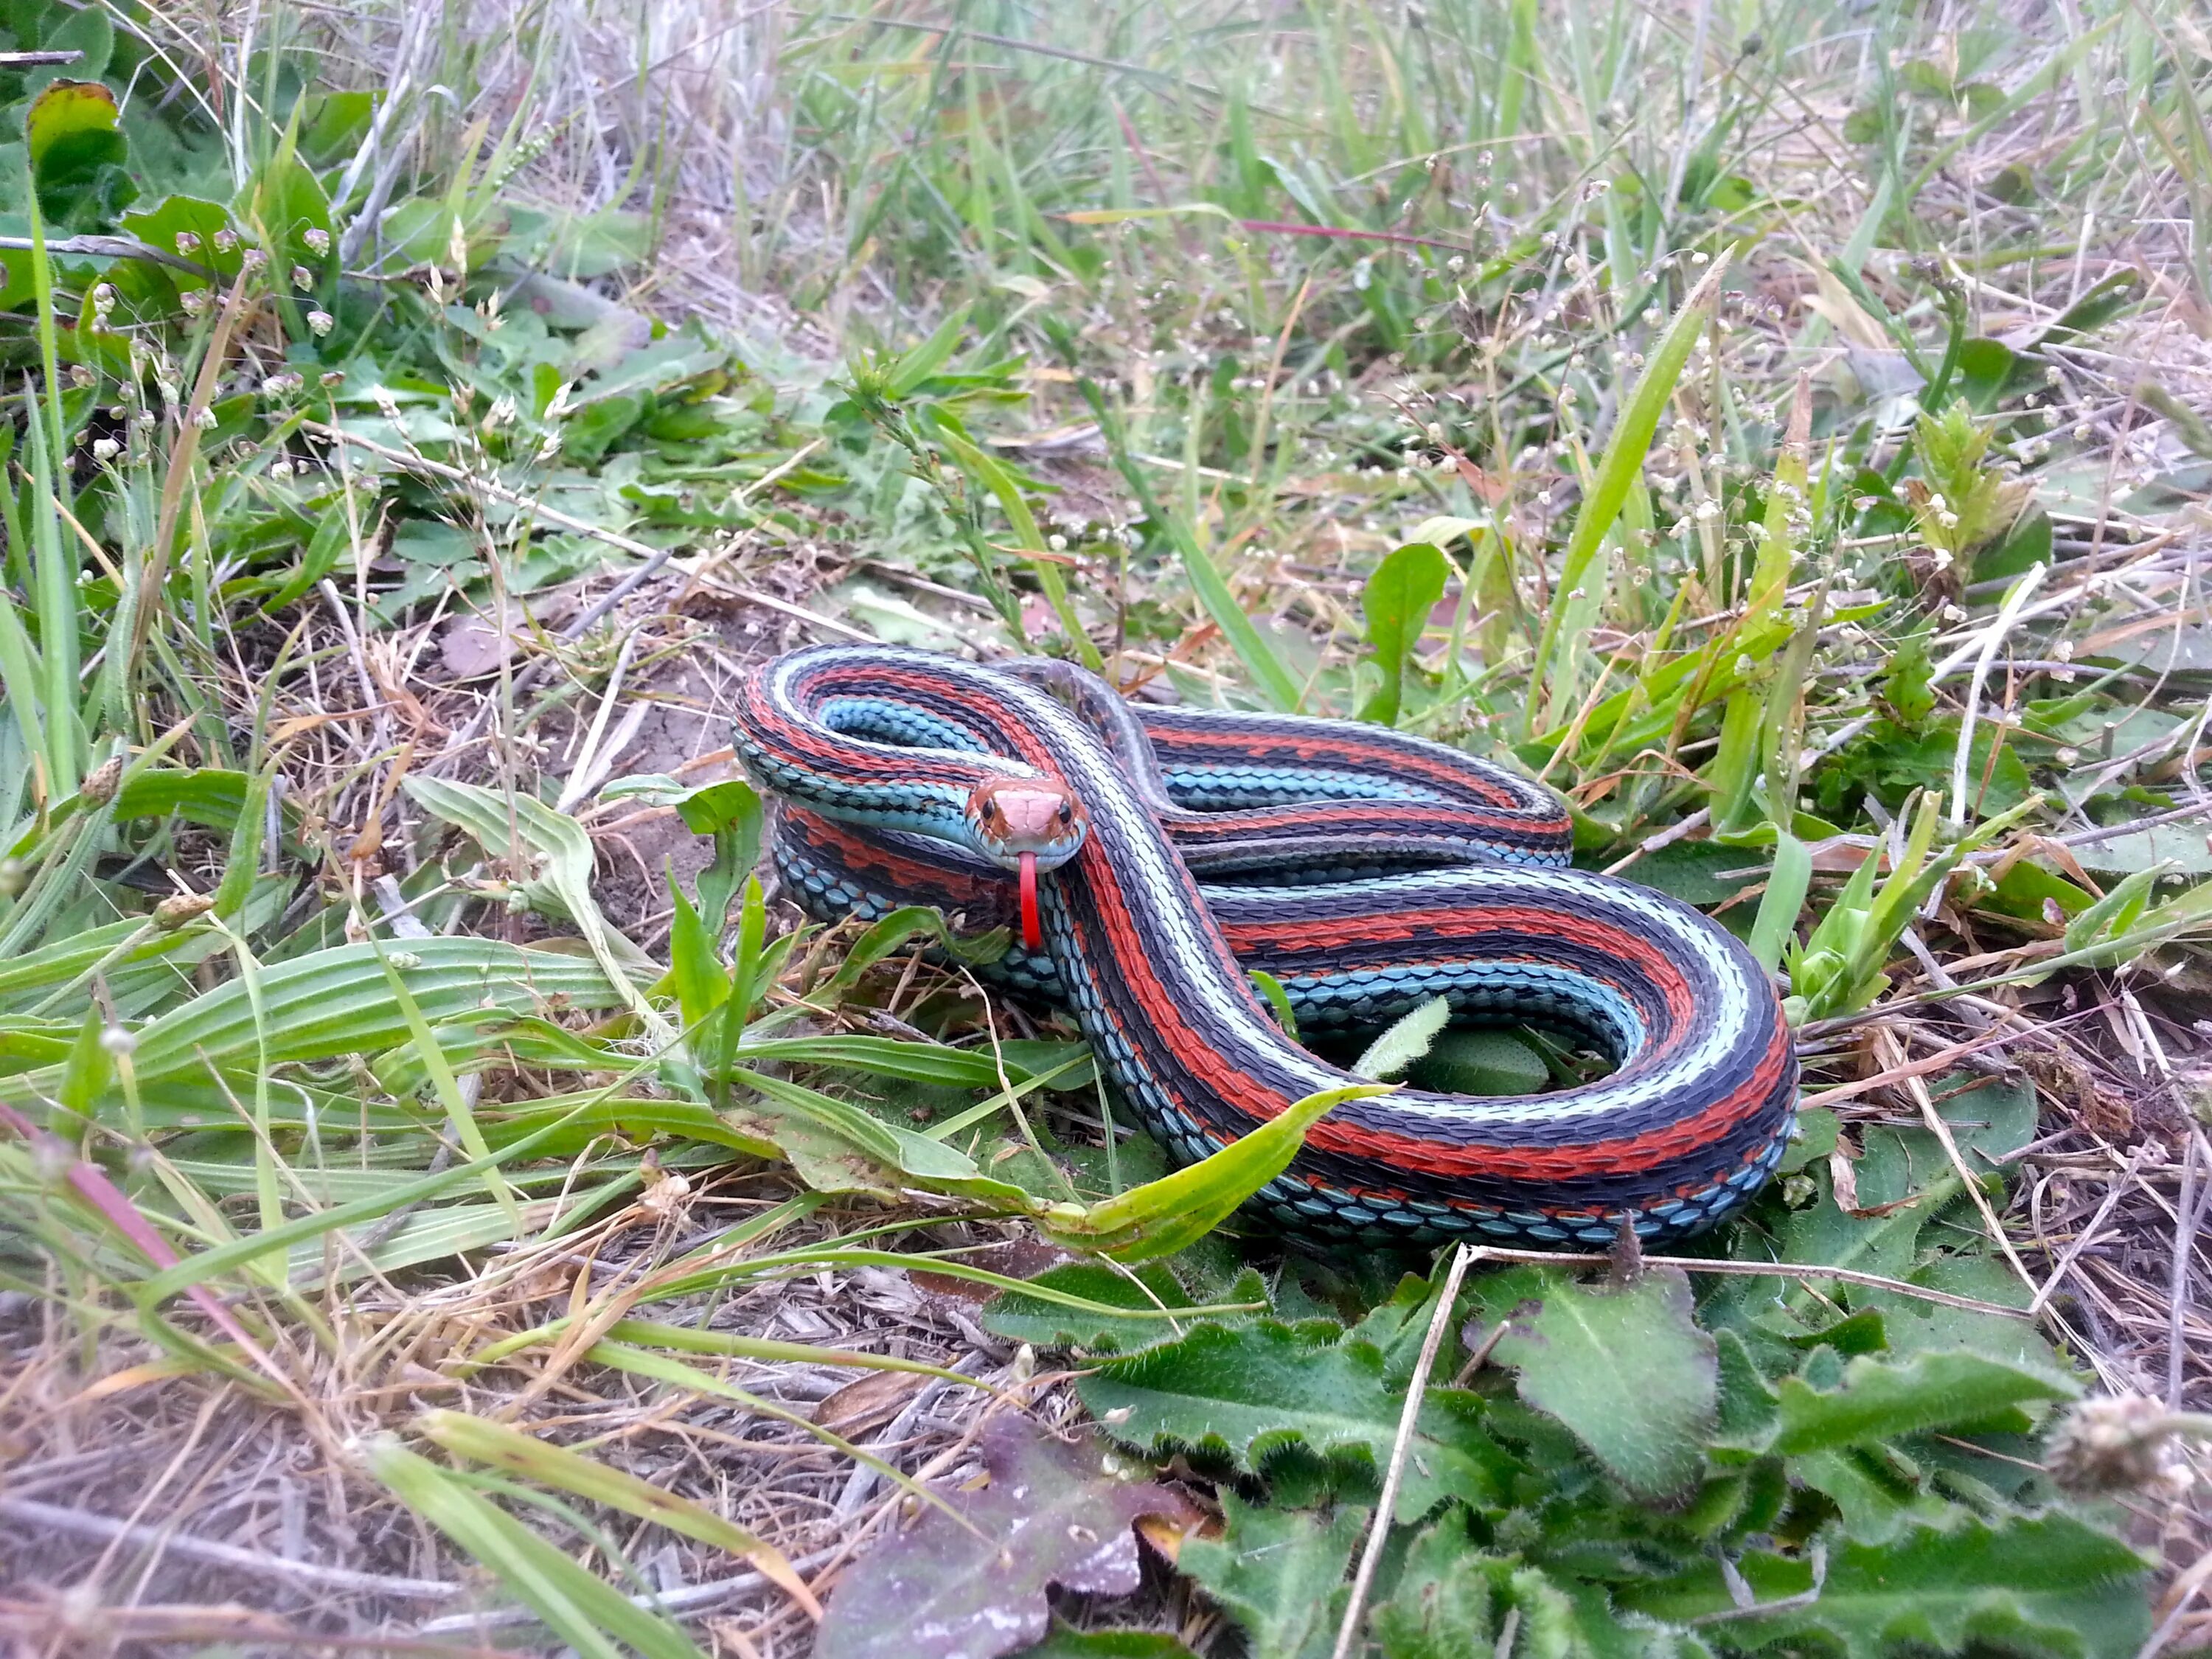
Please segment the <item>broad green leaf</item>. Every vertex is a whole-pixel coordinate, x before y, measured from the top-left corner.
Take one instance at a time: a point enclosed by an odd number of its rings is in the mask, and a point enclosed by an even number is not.
[[[664,1042],[674,1036],[665,1020],[640,996],[633,978],[657,978],[657,970],[630,942],[605,922],[592,891],[595,857],[589,835],[572,818],[525,794],[505,794],[478,786],[415,774],[406,777],[403,787],[423,810],[465,831],[491,855],[502,858],[515,849],[531,854],[543,872],[520,883],[521,890],[541,911],[564,915],[575,923],[608,980],[652,1032]]]
[[[228,248],[216,240],[218,234],[234,229],[228,210],[216,202],[181,195],[166,197],[149,210],[125,214],[123,226],[153,247],[179,255],[216,273],[214,280],[226,283],[236,276],[248,245],[234,239]],[[210,278],[169,267],[161,267],[162,277],[179,292],[209,289]]]
[[[118,127],[118,106],[114,93],[97,81],[55,80],[31,100],[24,117],[24,133],[40,209],[56,231],[89,229],[118,212],[137,192],[123,169],[127,144]]]
[[[867,969],[917,938],[927,938],[956,960],[970,965],[992,962],[1003,954],[1011,937],[1001,928],[975,938],[964,939],[953,933],[942,914],[931,906],[902,906],[874,921],[848,950],[843,962],[830,981],[832,990],[841,993],[853,988]]]
[[[270,1063],[322,1060],[390,1048],[411,1036],[406,1019],[393,1000],[376,947],[364,941],[266,965],[259,975]],[[411,940],[389,957],[427,1020],[448,1019],[488,1006],[532,1015],[550,1005],[603,1009],[617,1000],[605,974],[589,960],[540,950],[522,950],[495,940],[459,937]],[[245,987],[235,980],[194,998],[139,1030],[132,1063],[141,1079],[245,1061],[257,1054],[254,1015]]]
[[[1920,1468],[1903,1453],[1878,1443],[1807,1453],[1790,1459],[1789,1475],[1793,1482],[1823,1494],[1835,1504],[1844,1534],[1855,1542],[1877,1544],[1892,1542],[1914,1528],[1949,1525],[1960,1513],[1959,1507],[1929,1489]]]
[[[909,398],[953,355],[966,327],[969,307],[962,305],[948,314],[928,337],[890,364],[886,389],[893,398]]]
[[[1402,1389],[1387,1381],[1383,1353],[1371,1344],[1351,1340],[1315,1346],[1285,1323],[1263,1319],[1236,1329],[1202,1325],[1179,1340],[1107,1362],[1077,1387],[1091,1414],[1112,1424],[1117,1437],[1149,1449],[1182,1445],[1234,1456],[1243,1468],[1257,1471],[1282,1449],[1302,1443],[1321,1455],[1349,1454],[1370,1463],[1378,1476],[1389,1458],[1402,1408]],[[1470,1396],[1432,1387],[1424,1401],[1410,1443],[1395,1519],[1410,1522],[1448,1497],[1487,1510],[1504,1501],[1511,1462],[1481,1428]]]
[[[1414,542],[1397,548],[1382,561],[1366,581],[1361,596],[1367,644],[1373,649],[1382,676],[1382,684],[1359,711],[1359,718],[1385,725],[1395,725],[1401,708],[1405,672],[1433,609],[1443,596],[1450,568],[1441,550],[1431,543]]]
[[[1784,1455],[1881,1441],[1937,1428],[1967,1426],[2013,1418],[2020,1404],[2078,1398],[2081,1386],[2066,1376],[1960,1352],[1926,1352],[1902,1364],[1864,1355],[1849,1361],[1839,1389],[1820,1389],[1793,1376],[1779,1383],[1777,1426],[1771,1449]]]
[[[714,860],[697,878],[698,910],[710,936],[719,934],[726,918],[730,900],[758,860],[764,821],[764,804],[751,785],[740,778],[715,782],[685,794],[675,803],[685,824],[696,833],[713,836],[715,849]]]
[[[1796,927],[1810,884],[1812,860],[1809,850],[1796,836],[1778,829],[1774,860],[1753,927],[1750,945],[1753,957],[1771,973],[1778,969],[1786,943],[1794,938]]]
[[[1626,1485],[1642,1493],[1660,1497],[1681,1490],[1699,1470],[1699,1446],[1716,1422],[1717,1375],[1715,1344],[1694,1322],[1689,1279],[1680,1268],[1658,1268],[1623,1286],[1583,1285],[1553,1273],[1542,1274],[1536,1312],[1513,1314],[1494,1351],[1498,1362],[1518,1369],[1521,1397],[1568,1425]]]
[[[1885,1659],[1903,1650],[1954,1654],[1981,1649],[2058,1659],[2129,1659],[2149,1632],[2148,1607],[2142,1586],[2148,1565],[2122,1541],[2069,1515],[2057,1513],[1985,1521],[1967,1516],[1949,1528],[1917,1528],[1887,1545],[1844,1542],[1830,1547],[1816,1596],[1809,1559],[1751,1551],[1736,1562],[1742,1579],[1759,1603],[1790,1602],[1772,1613],[1747,1613],[1739,1607],[1714,1564],[1662,1584],[1629,1583],[1615,1590],[1617,1599],[1630,1608],[1668,1619],[1721,1615],[1729,1646],[1749,1651],[1785,1643],[1817,1644],[1853,1659]]]
[[[1440,1031],[1426,1053],[1412,1066],[1408,1079],[1416,1086],[1445,1092],[1487,1097],[1541,1093],[1551,1083],[1552,1073],[1542,1055],[1520,1037],[1505,1030],[1468,1029]]]

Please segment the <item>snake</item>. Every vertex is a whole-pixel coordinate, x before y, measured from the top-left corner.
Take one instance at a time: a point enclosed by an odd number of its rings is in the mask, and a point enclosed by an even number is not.
[[[1798,1061],[1773,981],[1735,935],[1690,906],[1632,881],[1571,868],[1572,827],[1565,803],[1540,783],[1445,744],[1370,723],[1248,711],[1132,704],[1088,671],[1038,658],[994,666],[906,647],[837,644],[799,649],[750,667],[732,696],[732,748],[745,775],[776,803],[769,853],[780,885],[816,920],[878,919],[907,904],[935,905],[965,932],[1006,927],[1013,943],[993,970],[1001,986],[1072,1013],[1112,1092],[1177,1164],[1201,1161],[1307,1097],[1363,1081],[1294,1040],[1373,1031],[1443,996],[1462,1024],[1527,1024],[1577,1038],[1612,1063],[1607,1076],[1531,1095],[1467,1095],[1407,1086],[1338,1104],[1312,1125],[1291,1163],[1247,1200],[1244,1214],[1261,1226],[1311,1239],[1432,1244],[1460,1240],[1555,1249],[1686,1238],[1741,1211],[1776,1170],[1795,1132]],[[1253,973],[1270,975],[1291,1017],[1287,1022]]]

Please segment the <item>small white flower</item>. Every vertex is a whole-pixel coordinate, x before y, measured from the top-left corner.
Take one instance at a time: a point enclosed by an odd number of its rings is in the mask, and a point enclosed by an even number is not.
[[[2057,660],[2063,662],[2070,662],[2073,659],[2075,648],[2074,642],[2069,640],[2060,640],[2054,647],[2053,654]]]
[[[227,228],[214,233],[211,244],[217,252],[228,252],[237,248],[239,240],[236,232]]]
[[[213,408],[203,407],[195,411],[192,416],[193,424],[201,430],[211,430],[219,423]]]
[[[1699,501],[1694,509],[1694,517],[1702,523],[1709,524],[1719,518],[1722,510],[1719,503],[1710,497]]]
[[[314,273],[307,267],[302,264],[295,264],[291,273],[291,279],[295,289],[302,292],[309,291],[313,286],[315,282]]]
[[[330,232],[319,227],[311,227],[303,233],[302,240],[311,251],[319,256],[328,254],[332,244]]]
[[[209,302],[209,293],[204,289],[184,290],[179,295],[179,302],[187,315],[196,319],[204,312]]]
[[[1061,534],[1055,532],[1048,537],[1047,541],[1049,550],[1055,552],[1064,552],[1068,545],[1066,538]]]
[[[317,307],[307,313],[306,320],[312,333],[318,337],[326,337],[336,325],[334,316]]]
[[[180,254],[189,254],[197,251],[200,247],[201,240],[197,234],[189,230],[177,232],[174,240],[177,252]]]
[[[114,439],[104,437],[95,440],[92,447],[92,452],[96,460],[104,463],[111,460],[120,452],[121,445]]]
[[[119,1025],[111,1024],[102,1030],[99,1040],[101,1048],[112,1055],[119,1058],[127,1057],[135,1051],[138,1042],[135,1034]]]

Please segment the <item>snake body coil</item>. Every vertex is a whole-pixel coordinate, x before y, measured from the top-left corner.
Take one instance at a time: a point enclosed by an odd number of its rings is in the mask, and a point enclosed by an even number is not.
[[[1795,1113],[1797,1065],[1778,1000],[1762,969],[1729,934],[1693,910],[1633,884],[1570,870],[1565,809],[1539,786],[1439,745],[1372,727],[1291,717],[1128,708],[1099,681],[1067,671],[1005,672],[899,647],[826,647],[787,654],[747,677],[734,715],[736,752],[756,782],[781,799],[774,856],[793,895],[823,920],[933,902],[980,930],[1018,917],[1013,859],[1030,856],[1042,940],[1000,964],[1004,979],[1072,1010],[1119,1093],[1179,1162],[1200,1159],[1306,1095],[1356,1080],[1284,1036],[1246,974],[1261,968],[1283,984],[1303,1032],[1376,1027],[1443,994],[1458,1015],[1566,1028],[1610,1056],[1617,1069],[1598,1082],[1534,1096],[1476,1097],[1408,1090],[1340,1105],[1310,1131],[1298,1158],[1252,1200],[1257,1212],[1301,1234],[1419,1242],[1464,1237],[1553,1246],[1611,1243],[1625,1224],[1651,1243],[1696,1232],[1745,1203],[1779,1162]],[[1000,790],[1079,802],[1077,842],[1038,813],[1031,839],[1002,845],[970,803]]]

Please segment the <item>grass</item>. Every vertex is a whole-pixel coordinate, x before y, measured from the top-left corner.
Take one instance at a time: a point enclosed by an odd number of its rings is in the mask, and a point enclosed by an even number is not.
[[[1557,1523],[1646,1551],[1634,1574],[1589,1577],[1535,1507],[1468,1501],[1480,1540],[1402,1519],[1360,1639],[1395,1656],[1428,1571],[1502,1574],[1451,1638],[1510,1651],[1562,1605],[1633,1612],[1734,1651],[1771,1640],[1960,1648],[1996,1627],[1852,1624],[1851,1571],[1923,1528],[2124,1580],[2059,1520],[2168,1554],[2173,1577],[2120,1613],[2021,1604],[2032,1652],[2200,1643],[2201,1516],[2170,1479],[2212,1373],[2197,1294],[2207,1030],[2203,505],[2212,465],[2207,37],[2189,7],[1475,4],[1038,8],[267,7],[215,35],[124,5],[27,21],[15,44],[83,52],[75,70],[0,69],[12,125],[59,71],[116,94],[47,100],[0,190],[9,412],[0,605],[0,1622],[28,1641],[301,1643],[350,1632],[674,1653],[802,1651],[855,1556],[965,1474],[985,1416],[1114,1411],[1121,1443],[1164,1459],[1186,1425],[1103,1356],[1145,1349],[1156,1372],[1296,1320],[1346,1376],[1383,1352],[1395,1424],[1431,1263],[1347,1264],[1192,1232],[1210,1210],[1113,1127],[1079,1042],[982,991],[940,918],[811,931],[756,883],[760,803],[729,774],[721,716],[732,675],[784,645],[846,635],[1090,660],[1145,696],[1386,720],[1540,775],[1576,807],[1578,856],[1710,908],[1785,976],[1808,1067],[1808,1140],[1754,1216],[1709,1248],[1790,1277],[1698,1276],[1652,1366],[1745,1364],[1784,1399],[1936,1384],[1915,1294],[1967,1299],[1952,1346],[2014,1361],[2005,1440],[1972,1414],[1881,1418],[1876,1441],[1747,1440],[1702,1418],[1653,1431],[1705,1471],[1694,1504],[1655,1506],[1598,1440],[1508,1443],[1592,1498]],[[1143,1621],[1212,1653],[1326,1647],[1331,1542],[1384,1480],[1382,1449],[1193,1455],[1224,1531],[1133,1605],[1060,1609],[1091,1624]],[[2158,1402],[2115,1508],[1947,1464],[1960,1441],[2075,1478],[2100,1419],[2059,1413],[2075,1376]],[[1514,1358],[1465,1376],[1497,1425],[1520,1392],[1571,1428],[1624,1408],[1547,1395],[1506,1291],[1574,1308],[1572,1283],[1489,1263],[1461,1303]],[[1805,1633],[1735,1607],[1714,1559],[1766,1601],[1834,1583]],[[1293,1546],[1316,1566],[1274,1625],[1250,1575]],[[1770,1477],[1789,1506],[1764,1520],[1738,1488]],[[1040,1230],[1079,1257],[1038,1283]]]

